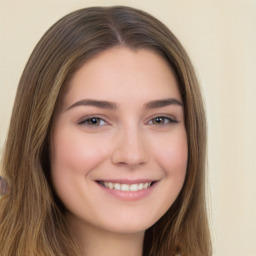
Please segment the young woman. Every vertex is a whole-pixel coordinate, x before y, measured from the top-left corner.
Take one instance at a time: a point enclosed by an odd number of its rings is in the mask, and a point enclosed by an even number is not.
[[[9,192],[0,199],[0,250],[2,256],[19,255],[71,255],[101,256],[108,255],[158,256],[179,255],[211,256],[211,247],[205,202],[205,167],[206,133],[204,110],[199,87],[192,65],[184,49],[172,33],[160,22],[145,12],[127,7],[95,7],[76,11],[64,17],[49,29],[35,48],[26,66],[20,81],[15,102],[7,141],[2,161],[3,175],[8,182]]]

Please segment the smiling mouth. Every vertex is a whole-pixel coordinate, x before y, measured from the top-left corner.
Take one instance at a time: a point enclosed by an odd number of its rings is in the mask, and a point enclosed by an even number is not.
[[[133,184],[117,183],[101,181],[98,181],[98,183],[106,188],[113,190],[123,191],[130,192],[134,192],[148,189],[149,187],[153,185],[154,182],[135,183]]]

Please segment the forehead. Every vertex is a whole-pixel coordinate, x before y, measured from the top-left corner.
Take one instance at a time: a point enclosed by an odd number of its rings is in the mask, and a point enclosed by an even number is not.
[[[120,97],[126,96],[129,97],[134,97],[142,99],[153,96],[165,98],[168,96],[174,97],[181,100],[180,94],[176,78],[167,60],[154,51],[149,49],[139,49],[135,50],[124,47],[116,47],[104,51],[95,56],[80,67],[69,82],[68,89],[63,101],[73,101],[80,97],[84,97],[89,98],[93,97],[105,98],[107,97],[115,101]]]

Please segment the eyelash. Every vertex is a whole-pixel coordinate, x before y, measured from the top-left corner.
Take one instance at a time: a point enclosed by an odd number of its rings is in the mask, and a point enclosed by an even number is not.
[[[164,126],[169,125],[174,123],[178,123],[178,121],[172,116],[168,116],[160,115],[152,118],[146,123],[150,125]],[[96,116],[91,116],[84,119],[79,122],[79,125],[85,125],[91,127],[97,127],[102,126],[108,124],[103,118]],[[161,121],[159,122],[164,121],[163,123],[158,123],[157,122]],[[156,123],[153,123],[155,121]]]

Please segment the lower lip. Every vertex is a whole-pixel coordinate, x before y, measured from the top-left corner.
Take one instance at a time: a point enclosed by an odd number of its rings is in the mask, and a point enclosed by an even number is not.
[[[105,192],[118,199],[125,201],[137,201],[145,198],[151,194],[156,184],[156,181],[155,183],[146,189],[141,190],[137,191],[124,191],[112,189],[110,189],[98,183],[97,183],[100,188]]]

